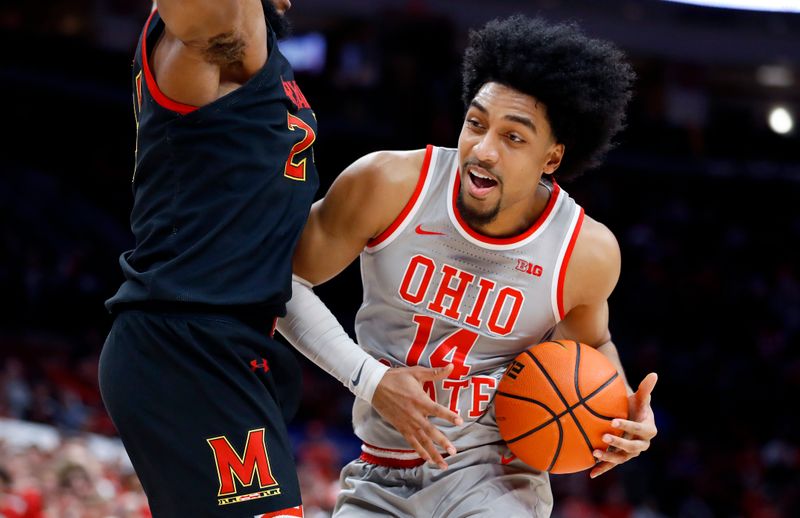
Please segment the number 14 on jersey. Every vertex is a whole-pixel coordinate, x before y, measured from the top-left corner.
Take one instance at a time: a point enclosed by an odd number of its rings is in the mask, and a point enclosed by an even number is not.
[[[431,351],[427,351],[436,319],[430,316],[415,314],[412,319],[416,327],[414,340],[406,356],[405,363],[409,367],[418,365],[423,354],[427,354],[427,364],[435,368],[452,363],[454,367],[447,379],[441,381],[442,391],[437,391],[432,381],[426,381],[423,387],[433,400],[449,407],[451,411],[459,412],[463,397],[471,399],[467,412],[468,416],[472,418],[479,417],[484,411],[497,382],[494,378],[486,376],[469,376],[471,368],[468,362],[469,354],[479,338],[478,333],[465,329],[459,329],[446,337]],[[439,401],[444,398],[448,401]]]

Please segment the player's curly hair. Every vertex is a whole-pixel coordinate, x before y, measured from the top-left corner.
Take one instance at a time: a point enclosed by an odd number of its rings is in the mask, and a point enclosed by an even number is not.
[[[550,24],[545,20],[518,15],[503,19],[495,19],[479,30],[471,32],[463,63],[463,101],[468,105],[486,82],[497,82],[532,96],[545,105],[548,119],[557,141],[565,145],[565,152],[560,166],[554,175],[559,180],[573,179],[587,169],[598,166],[612,146],[612,138],[624,127],[625,113],[635,75],[622,52],[610,43],[585,36],[576,24]]]

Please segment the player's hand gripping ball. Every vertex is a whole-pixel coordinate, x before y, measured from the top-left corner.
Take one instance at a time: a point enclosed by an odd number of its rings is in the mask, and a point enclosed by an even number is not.
[[[596,460],[591,453],[596,449],[606,449],[607,444],[602,441],[603,434],[622,435],[621,431],[610,427],[614,418],[628,419],[628,400],[625,386],[615,367],[604,355],[592,347],[573,341],[551,341],[535,345],[517,356],[501,379],[495,399],[496,417],[500,432],[513,454],[534,469],[558,474],[581,471],[593,466]]]

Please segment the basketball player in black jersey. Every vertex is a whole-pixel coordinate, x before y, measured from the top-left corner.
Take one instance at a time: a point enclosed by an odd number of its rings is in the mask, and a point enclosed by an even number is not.
[[[154,517],[204,517],[303,516],[299,488],[285,421],[294,414],[299,398],[299,368],[291,351],[272,339],[275,317],[282,315],[291,290],[291,257],[319,183],[311,147],[317,135],[314,115],[276,44],[290,0],[159,0],[145,25],[134,58],[132,76],[137,135],[131,223],[136,245],[119,259],[126,280],[106,305],[116,317],[100,359],[101,394],[146,491]]]

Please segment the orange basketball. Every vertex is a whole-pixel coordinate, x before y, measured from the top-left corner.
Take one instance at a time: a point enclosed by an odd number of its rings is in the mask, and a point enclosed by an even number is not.
[[[521,460],[537,470],[555,473],[572,473],[592,467],[596,460],[591,453],[596,449],[606,449],[608,445],[601,440],[605,433],[621,435],[621,431],[611,428],[611,421],[615,418],[627,419],[628,403],[625,385],[612,363],[601,353],[592,347],[573,341],[551,341],[535,345],[517,356],[506,371],[500,382],[495,399],[496,418],[501,435],[513,453]]]

